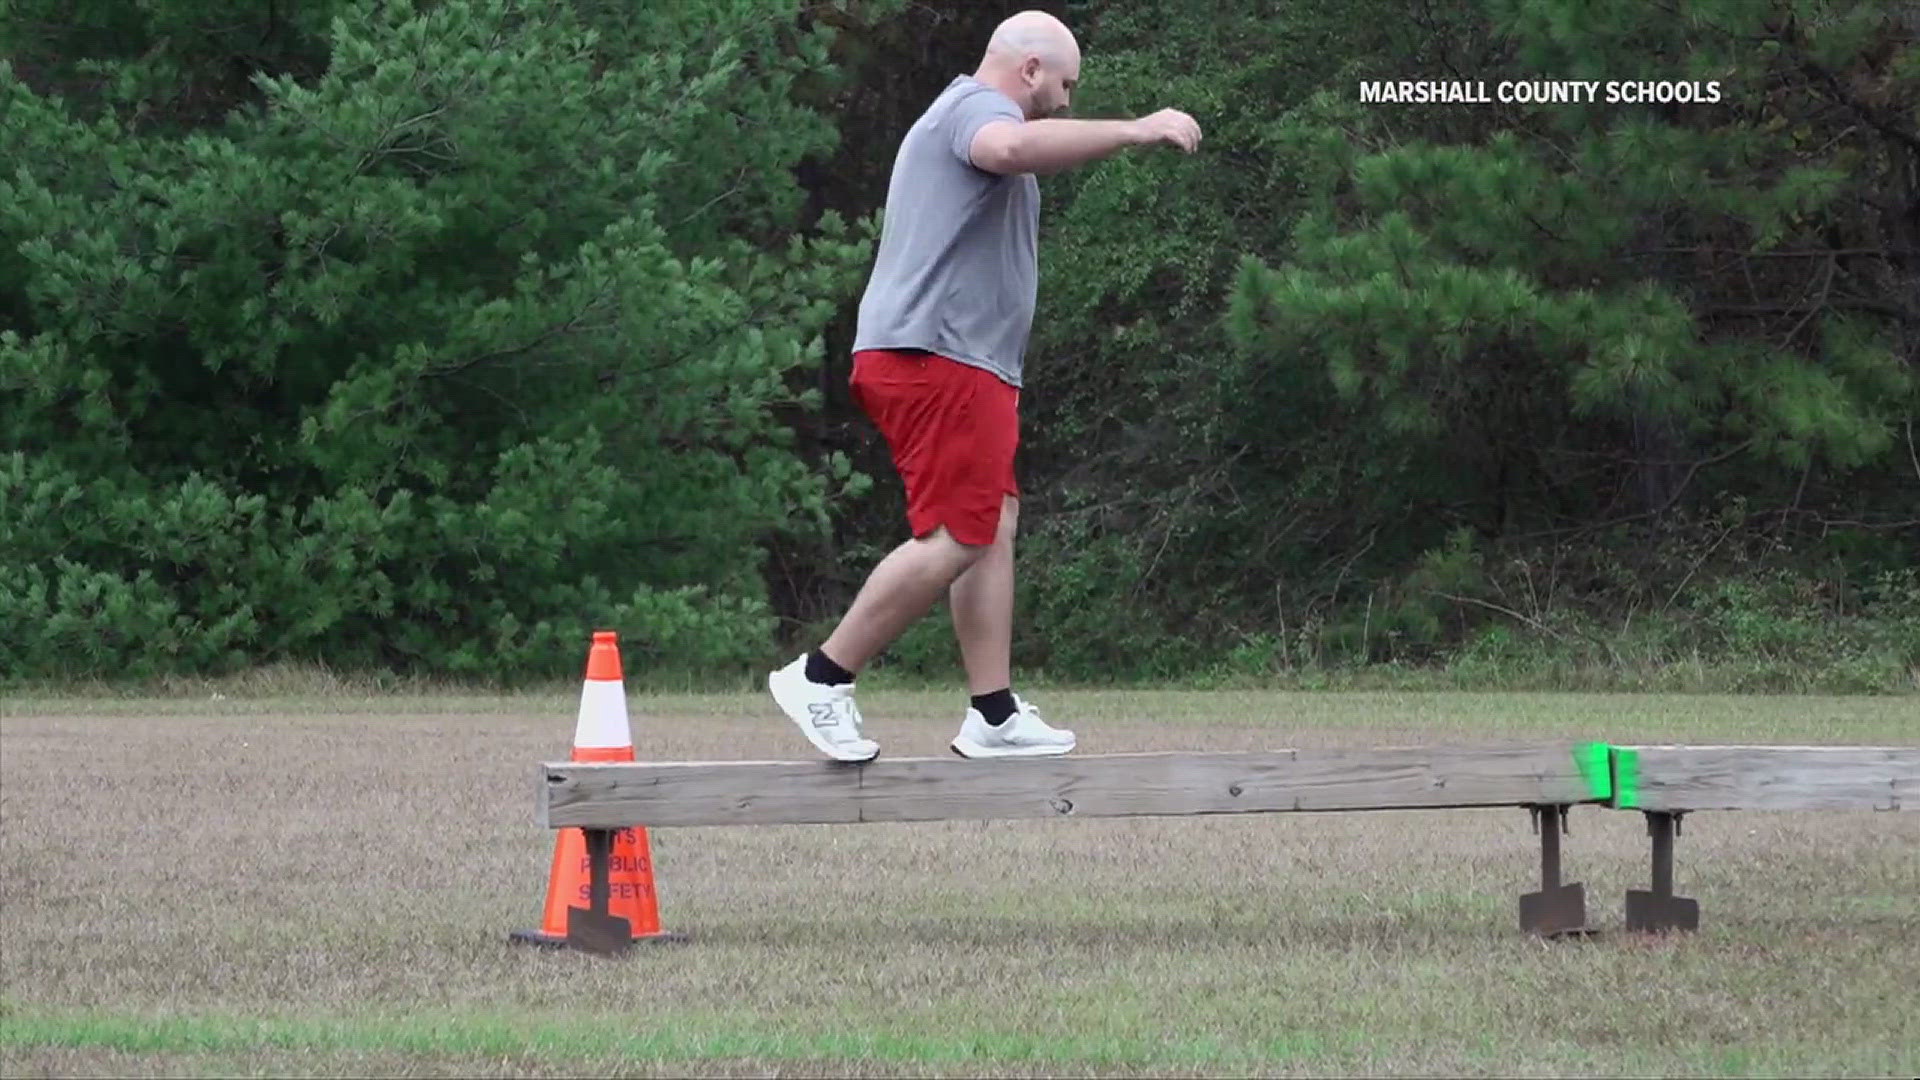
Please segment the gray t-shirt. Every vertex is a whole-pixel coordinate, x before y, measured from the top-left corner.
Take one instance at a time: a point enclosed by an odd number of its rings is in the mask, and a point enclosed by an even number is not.
[[[1037,296],[1038,185],[1032,174],[1000,176],[972,166],[969,151],[973,137],[987,122],[1003,119],[1025,121],[1021,108],[1008,97],[967,75],[955,78],[907,132],[894,162],[875,264],[859,310],[854,349],[924,349],[991,372],[1018,389]]]

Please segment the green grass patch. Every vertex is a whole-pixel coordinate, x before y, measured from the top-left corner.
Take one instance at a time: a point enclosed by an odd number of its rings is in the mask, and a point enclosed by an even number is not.
[[[336,1055],[358,1053],[397,1054],[430,1058],[541,1058],[553,1061],[610,1060],[656,1065],[734,1059],[962,1066],[1070,1065],[1102,1069],[1205,1068],[1237,1069],[1291,1057],[1319,1058],[1329,1043],[1319,1035],[1279,1036],[1255,1046],[1236,1046],[1215,1038],[1153,1039],[1111,1035],[1089,1037],[981,1028],[929,1035],[908,1030],[859,1030],[857,1019],[822,1016],[819,1030],[806,1032],[748,1025],[723,1017],[674,1017],[664,1026],[641,1015],[585,1012],[561,1018],[534,1019],[454,1013],[313,1018],[219,1014],[133,1014],[108,1011],[15,1012],[0,1020],[0,1045],[16,1049],[35,1046],[109,1050],[129,1053],[230,1055],[267,1049]]]

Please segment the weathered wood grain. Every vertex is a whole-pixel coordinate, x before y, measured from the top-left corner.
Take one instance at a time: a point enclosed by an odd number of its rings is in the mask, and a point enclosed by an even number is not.
[[[884,759],[858,766],[824,762],[549,763],[541,767],[539,819],[549,827],[683,826],[1175,815],[1571,804],[1604,801],[1580,766],[1578,743],[1485,747],[1431,747],[1364,750],[1282,750],[1250,753],[1130,754],[982,761],[947,758]]]
[[[1662,746],[1617,746],[1612,748],[1615,808],[1667,812],[1705,810],[1889,810],[1920,808],[1920,747]]]

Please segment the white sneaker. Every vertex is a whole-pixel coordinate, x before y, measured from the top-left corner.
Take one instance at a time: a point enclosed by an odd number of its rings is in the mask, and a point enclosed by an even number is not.
[[[808,681],[805,673],[806,659],[804,655],[768,676],[768,687],[781,709],[815,747],[833,759],[846,762],[866,762],[878,755],[878,743],[863,737],[861,716],[853,698],[854,684],[831,686]]]
[[[1036,708],[1015,694],[1016,712],[1000,725],[988,725],[978,710],[970,707],[951,748],[962,756],[971,758],[1054,756],[1066,754],[1074,748],[1076,741],[1073,731],[1051,727],[1041,717]]]

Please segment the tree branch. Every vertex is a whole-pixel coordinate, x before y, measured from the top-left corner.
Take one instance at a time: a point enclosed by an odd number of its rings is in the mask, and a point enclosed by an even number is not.
[[[1692,565],[1679,583],[1670,594],[1660,610],[1663,612],[1668,610],[1698,570],[1733,532],[1736,526],[1728,525],[1713,543]]]
[[[1778,304],[1756,303],[1752,304],[1709,304],[1703,310],[1710,315],[1760,315],[1805,314],[1810,308],[1803,304]],[[1860,298],[1833,301],[1826,306],[1836,309],[1864,311],[1889,317],[1903,322],[1920,323],[1920,313],[1894,304]]]
[[[1474,597],[1462,596],[1438,590],[1427,590],[1431,594],[1457,603],[1476,605],[1511,617],[1537,629],[1563,642],[1569,642],[1573,639],[1549,626],[1510,608]],[[1617,665],[1621,660],[1609,642],[1583,633],[1580,638],[1600,648],[1607,654],[1611,662]]]

